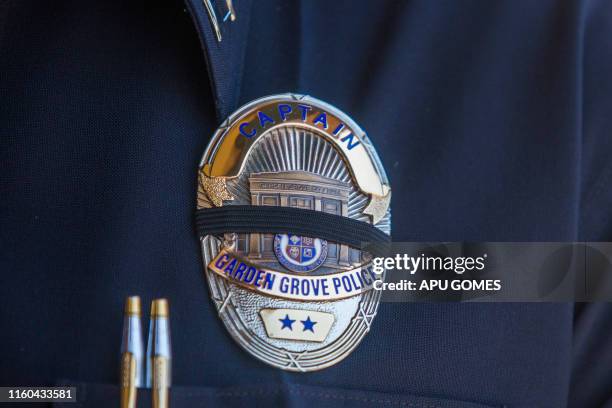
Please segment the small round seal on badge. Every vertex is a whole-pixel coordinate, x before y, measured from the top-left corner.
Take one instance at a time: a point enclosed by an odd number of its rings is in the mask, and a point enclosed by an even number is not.
[[[238,109],[216,131],[200,162],[196,217],[210,295],[228,332],[242,348],[265,363],[285,370],[301,372],[320,370],[340,362],[352,352],[370,329],[380,303],[380,292],[373,289],[373,282],[384,277],[372,271],[370,254],[360,248],[360,242],[372,237],[389,237],[391,225],[390,204],[391,191],[387,177],[376,152],[364,131],[349,117],[333,106],[311,97],[293,94],[281,94],[258,99]]]
[[[275,254],[279,262],[286,268],[295,272],[309,272],[314,270],[321,266],[325,261],[327,257],[327,241],[322,239],[302,236],[294,234],[276,234],[274,242],[274,248]]]

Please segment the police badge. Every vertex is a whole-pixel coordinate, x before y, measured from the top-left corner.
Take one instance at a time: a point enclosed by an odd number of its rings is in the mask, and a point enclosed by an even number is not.
[[[347,357],[369,330],[380,300],[380,292],[372,289],[373,281],[381,278],[373,273],[370,264],[371,254],[360,247],[363,242],[388,240],[390,232],[390,187],[382,165],[366,134],[347,116],[334,107],[308,96],[285,94],[261,98],[246,105],[230,116],[215,133],[200,162],[196,218],[210,294],[224,325],[232,336],[245,350],[266,363],[285,370],[305,372],[326,368]]]

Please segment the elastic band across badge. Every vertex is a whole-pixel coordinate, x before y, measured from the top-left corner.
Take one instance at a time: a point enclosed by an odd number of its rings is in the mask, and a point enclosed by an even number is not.
[[[268,206],[228,205],[220,207],[197,209],[196,214],[196,226],[199,236],[214,235],[226,233],[290,233],[323,239],[333,242],[349,245],[358,248],[367,243],[389,243],[391,237],[369,223],[319,211],[290,207]]]

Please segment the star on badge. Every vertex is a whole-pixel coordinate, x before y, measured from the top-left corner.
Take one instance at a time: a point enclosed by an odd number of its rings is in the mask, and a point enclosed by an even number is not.
[[[303,325],[304,326],[303,331],[307,331],[308,330],[314,333],[314,325],[318,323],[317,322],[310,319],[310,316],[308,316],[306,320],[301,320],[301,322]]]
[[[278,320],[282,323],[282,327],[281,330],[285,328],[289,328],[289,330],[292,330],[292,324],[296,321],[289,318],[288,314],[287,313],[284,319],[280,319]]]

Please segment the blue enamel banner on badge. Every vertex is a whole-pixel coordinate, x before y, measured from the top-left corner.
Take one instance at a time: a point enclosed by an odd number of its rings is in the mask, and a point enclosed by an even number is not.
[[[231,252],[226,250],[222,250],[208,265],[209,269],[222,277],[256,292],[280,298],[308,301],[324,301],[335,300],[355,296],[373,289],[373,282],[380,278],[374,273],[371,263],[338,273],[325,275],[295,275],[255,265]]]

